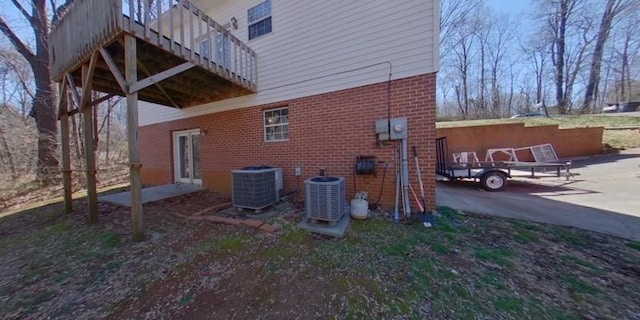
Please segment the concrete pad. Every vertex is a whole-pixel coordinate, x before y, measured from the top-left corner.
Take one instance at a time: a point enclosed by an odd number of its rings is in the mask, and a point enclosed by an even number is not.
[[[153,202],[200,191],[206,189],[199,185],[187,184],[167,184],[169,185],[164,185],[147,188],[142,189],[142,204],[146,203]],[[98,201],[102,201],[117,204],[122,206],[131,207],[131,196],[129,191],[124,192],[106,195],[98,197]]]
[[[446,206],[464,211],[566,226],[571,226],[633,240],[640,240],[640,198],[637,191],[640,183],[640,149],[634,149],[615,154],[593,157],[574,161],[574,168],[580,175],[569,181],[557,178],[534,180],[517,179],[511,180],[506,188],[499,192],[486,192],[476,183],[465,181],[438,182],[436,188],[436,201],[438,205]]]
[[[312,223],[306,218],[298,224],[298,227],[304,230],[315,233],[336,237],[342,238],[345,233],[350,221],[350,214],[344,214],[342,218],[334,224],[329,224],[325,222]]]

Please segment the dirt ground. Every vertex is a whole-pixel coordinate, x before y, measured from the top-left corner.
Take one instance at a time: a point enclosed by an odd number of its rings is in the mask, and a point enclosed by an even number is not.
[[[344,239],[336,239],[310,234],[295,227],[301,216],[301,206],[282,202],[275,206],[274,215],[266,220],[281,229],[274,233],[181,218],[174,213],[188,215],[230,200],[208,192],[201,192],[143,206],[148,239],[140,243],[130,242],[129,209],[100,203],[100,224],[88,227],[85,200],[76,200],[73,214],[63,215],[60,202],[0,218],[0,279],[0,318],[7,319],[412,319],[640,319],[640,244],[608,236],[560,227],[466,214],[441,207],[436,228],[426,229],[418,225],[393,224],[382,212],[363,222],[353,221]]]

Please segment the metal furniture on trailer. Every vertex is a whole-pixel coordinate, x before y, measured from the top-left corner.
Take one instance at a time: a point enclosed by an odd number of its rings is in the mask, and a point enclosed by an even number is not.
[[[548,177],[564,177],[567,179],[577,174],[571,172],[571,162],[558,163],[515,161],[493,161],[462,163],[448,162],[449,156],[446,137],[436,138],[436,174],[447,178],[451,180],[472,179],[479,182],[484,189],[488,191],[499,191],[505,188],[509,178],[518,177],[534,178],[533,179]]]

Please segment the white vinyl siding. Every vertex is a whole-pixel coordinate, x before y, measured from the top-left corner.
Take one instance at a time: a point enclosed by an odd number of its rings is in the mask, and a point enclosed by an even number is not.
[[[439,0],[409,0],[399,1],[377,0],[328,0],[324,1],[306,0],[272,0],[272,16],[274,27],[272,32],[248,41],[247,19],[239,19],[239,28],[231,32],[258,53],[258,93],[184,109],[156,106],[140,103],[140,125],[146,125],[211,113],[270,103],[372,84],[387,81],[390,70],[388,62],[392,64],[392,79],[399,79],[438,71],[438,32]],[[204,1],[199,6],[220,23],[225,23],[233,17],[246,17],[247,10],[263,2],[259,0]]]

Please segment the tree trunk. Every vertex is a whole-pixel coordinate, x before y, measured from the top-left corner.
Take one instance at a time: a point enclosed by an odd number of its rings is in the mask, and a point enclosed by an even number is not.
[[[556,57],[555,62],[555,69],[556,77],[555,81],[556,93],[556,98],[559,114],[567,114],[567,104],[565,99],[564,86],[564,76],[565,62],[564,58],[565,54],[565,43],[566,27],[569,11],[569,7],[568,0],[561,0],[558,14],[558,18],[555,42],[555,53]]]
[[[48,37],[50,25],[46,7],[47,0],[34,0],[29,2],[32,9],[30,15],[18,0],[13,2],[30,25],[35,45],[35,50],[31,49],[6,22],[1,16],[0,19],[0,30],[8,39],[13,46],[25,59],[29,64],[33,73],[36,90],[32,103],[31,115],[35,118],[38,134],[38,177],[40,181],[47,183],[53,182],[54,178],[50,173],[58,171],[59,162],[57,155],[57,123],[55,107],[57,99],[51,78],[49,68]]]
[[[620,3],[620,0],[608,0],[602,18],[592,58],[591,68],[585,92],[584,101],[581,109],[581,113],[585,113],[590,108],[596,94],[600,80],[600,72],[605,43],[608,39],[612,24],[612,22],[616,14],[616,9]]]
[[[609,84],[611,71],[612,67],[612,60],[613,52],[611,52],[609,56],[609,58],[606,64],[607,66],[605,74],[603,91],[600,91],[604,94],[600,95],[599,94],[600,101],[595,100],[597,104],[603,106],[607,103],[608,99],[607,97],[609,88],[608,89]]]
[[[480,59],[480,90],[479,94],[480,94],[479,100],[480,108],[480,113],[483,119],[487,114],[486,108],[488,104],[486,101],[485,91],[486,93],[486,74],[485,70],[486,50],[486,35],[483,33],[488,32],[485,30],[480,30],[479,33]],[[484,28],[484,26],[481,27]]]
[[[463,85],[463,93],[464,109],[465,119],[469,112],[469,102],[468,87],[468,83],[466,71],[465,69],[465,74],[464,74],[462,79]]]
[[[626,102],[629,100],[631,89],[631,82],[629,60],[629,53],[628,55],[629,47],[629,40],[628,38],[624,45],[624,48],[622,53],[621,66],[621,70],[620,95],[619,99]]]
[[[510,69],[510,89],[508,102],[507,111],[507,116],[512,114],[511,113],[513,103],[514,91],[514,79],[515,77],[513,71],[513,66],[511,66]]]
[[[41,63],[33,67],[36,78],[36,92],[33,103],[33,107],[36,125],[38,132],[38,179],[44,182],[52,182],[56,180],[51,174],[58,171],[59,167],[59,160],[57,156],[57,122],[55,108],[56,95],[51,80],[48,65],[48,55],[45,64]]]
[[[84,157],[82,156],[84,149],[82,144],[81,133],[81,127],[83,126],[81,122],[81,118],[75,116],[71,116],[72,130],[72,135],[71,135],[73,142],[75,159],[79,166],[84,167]],[[78,118],[78,120],[75,119]]]
[[[493,65],[492,68],[491,74],[492,80],[491,78],[492,84],[491,83],[492,97],[492,106],[493,116],[497,118],[500,114],[500,106],[501,102],[500,95],[500,90],[498,80],[497,69],[497,65]]]
[[[109,155],[110,151],[110,141],[111,121],[111,108],[109,108],[106,117],[105,122],[106,120],[106,133],[105,154],[105,159],[108,167],[110,164],[110,159]]]
[[[541,103],[544,99],[542,91],[543,87],[542,88],[543,84],[542,82],[544,74],[545,60],[545,54],[539,51],[537,51],[533,53],[534,57],[535,60],[536,58],[536,66],[538,66],[537,60],[538,59],[534,56],[539,53],[540,55],[540,62],[539,67],[536,68],[536,103]]]

